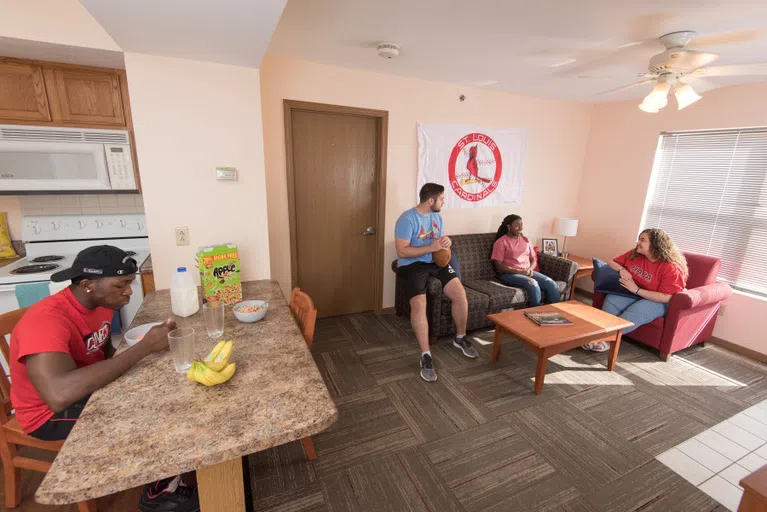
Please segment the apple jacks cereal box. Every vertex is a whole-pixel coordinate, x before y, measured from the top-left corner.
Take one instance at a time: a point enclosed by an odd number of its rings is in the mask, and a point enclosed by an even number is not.
[[[239,253],[236,245],[226,244],[200,248],[197,254],[203,292],[204,302],[221,302],[225,304],[233,304],[242,301],[242,295]]]

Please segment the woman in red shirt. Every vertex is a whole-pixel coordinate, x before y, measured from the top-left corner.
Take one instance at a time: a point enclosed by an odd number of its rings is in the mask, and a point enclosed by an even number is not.
[[[547,276],[534,270],[537,256],[533,247],[528,238],[523,235],[523,222],[521,217],[517,215],[508,215],[504,219],[496,234],[491,259],[500,281],[509,286],[520,288],[526,292],[529,306],[540,306],[544,294],[549,303],[559,302],[561,298],[561,293],[555,282]]]
[[[636,247],[608,262],[609,266],[620,273],[620,284],[636,296],[630,297],[607,293],[602,309],[607,312],[633,322],[635,326],[623,330],[623,334],[627,334],[640,326],[651,322],[667,313],[669,303],[674,294],[681,292],[685,288],[688,275],[688,270],[685,258],[666,232],[658,227],[641,231]],[[583,349],[601,352],[609,350],[609,342],[595,342],[584,345]]]

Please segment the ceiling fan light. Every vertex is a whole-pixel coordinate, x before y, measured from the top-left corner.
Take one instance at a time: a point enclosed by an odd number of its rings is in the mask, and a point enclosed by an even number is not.
[[[658,110],[663,108],[667,105],[668,101],[667,97],[671,87],[666,83],[661,82],[657,84],[644,100],[644,102]]]
[[[677,100],[678,104],[678,111],[696,102],[702,98],[701,96],[696,93],[689,84],[679,83],[675,88],[674,94]]]
[[[643,101],[639,106],[639,109],[645,112],[650,113],[658,113],[659,109],[654,107],[653,105],[647,103],[647,101]]]

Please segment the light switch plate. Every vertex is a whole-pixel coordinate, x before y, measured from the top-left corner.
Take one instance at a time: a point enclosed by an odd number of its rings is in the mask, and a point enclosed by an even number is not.
[[[176,246],[185,246],[189,245],[190,241],[189,236],[189,231],[188,227],[176,227],[175,230]]]
[[[216,179],[222,181],[220,180],[225,180],[232,181],[237,180],[237,169],[234,167],[216,167]]]

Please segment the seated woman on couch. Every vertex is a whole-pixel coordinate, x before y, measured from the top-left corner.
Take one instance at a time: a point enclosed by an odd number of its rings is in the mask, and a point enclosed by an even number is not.
[[[617,257],[607,265],[620,273],[620,285],[635,296],[624,296],[610,293],[606,295],[602,310],[634,323],[633,327],[623,330],[624,335],[649,322],[666,315],[669,303],[674,294],[681,292],[685,288],[688,275],[687,261],[666,232],[658,228],[642,230],[635,248]],[[602,352],[609,350],[609,342],[594,342],[581,346],[587,350]]]
[[[549,303],[560,302],[561,293],[556,284],[552,279],[539,272],[534,271],[537,256],[531,243],[522,233],[523,229],[523,222],[521,217],[517,215],[507,215],[497,231],[491,257],[499,279],[505,284],[523,289],[527,294],[529,306],[537,306],[541,304],[543,290]]]

